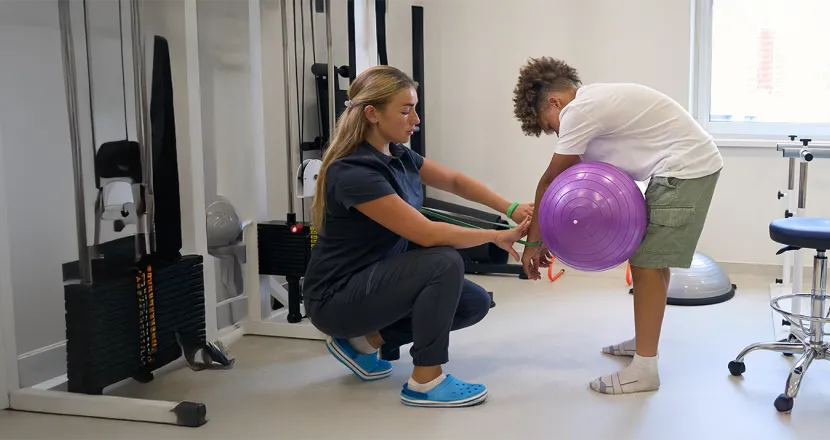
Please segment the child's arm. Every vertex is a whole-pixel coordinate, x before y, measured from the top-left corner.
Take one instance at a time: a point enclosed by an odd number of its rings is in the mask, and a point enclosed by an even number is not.
[[[556,177],[565,170],[581,161],[581,155],[585,152],[590,141],[599,136],[604,132],[602,125],[597,121],[580,110],[575,108],[567,108],[562,113],[560,136],[552,159],[543,175],[538,182],[535,195],[534,208],[538,209],[547,189]],[[522,262],[526,275],[531,279],[540,279],[539,266],[539,259],[545,255],[536,255],[539,249],[538,247],[527,247],[524,252]],[[539,214],[534,212],[528,234],[527,241],[532,243],[541,240],[539,229]]]
[[[539,207],[542,199],[547,189],[557,176],[571,166],[581,162],[580,155],[561,154],[555,153],[545,172],[538,182],[536,190],[534,206]],[[534,242],[540,240],[538,215],[534,215],[531,220],[531,224],[528,236],[528,242]]]

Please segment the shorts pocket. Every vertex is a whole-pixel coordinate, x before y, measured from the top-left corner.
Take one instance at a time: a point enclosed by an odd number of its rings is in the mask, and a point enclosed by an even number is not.
[[[649,223],[659,226],[671,228],[677,228],[693,222],[695,218],[696,212],[694,207],[683,207],[667,206],[665,207],[658,206],[649,208]]]
[[[695,247],[696,237],[692,237],[686,227],[694,223],[696,212],[694,207],[658,206],[649,209],[649,219],[646,232],[640,247],[641,252],[654,255],[676,255],[688,253],[690,246]]]

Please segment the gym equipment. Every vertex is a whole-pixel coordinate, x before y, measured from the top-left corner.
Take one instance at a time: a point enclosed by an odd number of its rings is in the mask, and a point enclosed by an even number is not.
[[[624,263],[636,250],[644,236],[648,217],[645,198],[634,180],[619,168],[603,162],[582,162],[567,169],[554,180],[545,193],[538,210],[540,230],[544,241],[553,255],[571,268],[586,271],[604,271]]]
[[[463,224],[478,228],[504,230],[510,227],[508,222],[499,215],[431,198],[425,198],[422,212],[432,220],[441,221],[457,224]],[[527,279],[521,264],[509,264],[507,259],[511,258],[508,253],[494,244],[490,243],[471,248],[458,250],[465,264],[465,274],[504,274],[517,275],[522,279]],[[408,249],[417,249],[421,246],[410,242]],[[439,210],[440,215],[429,215]]]
[[[729,300],[734,297],[737,286],[731,282],[728,276],[713,258],[699,252],[695,252],[691,266],[687,269],[677,268],[671,268],[671,276],[667,294],[667,304],[678,306],[698,306],[718,304]],[[631,280],[627,278],[627,283],[631,286]],[[633,288],[628,293],[633,294]]]
[[[75,59],[71,14],[73,4],[84,8],[85,19],[87,3],[59,0],[58,9],[73,169],[79,261],[63,264],[66,322],[67,375],[22,390],[14,382],[9,401],[12,410],[160,423],[194,427],[206,424],[206,406],[198,402],[171,402],[103,396],[104,389],[130,378],[143,383],[152,381],[154,372],[180,358],[193,370],[231,368],[234,362],[222,352],[222,345],[207,342],[204,279],[201,255],[181,255],[181,222],[172,93],[172,78],[166,39],[156,36],[151,49],[153,53],[151,93],[147,93],[145,36],[141,24],[140,0],[129,0],[130,37],[137,124],[136,139],[106,143],[95,151],[95,184],[98,192],[95,203],[95,246],[91,249],[87,242],[83,160],[85,147],[81,144]],[[109,221],[117,231],[129,223],[136,223],[136,236],[99,243],[101,221]],[[0,325],[13,336],[14,318],[8,315]],[[85,52],[89,56],[89,35],[84,33]],[[68,385],[68,392],[53,390],[64,382]],[[94,145],[94,118],[90,118]],[[13,343],[9,350],[17,361]],[[16,368],[11,368],[12,375],[17,381]]]
[[[822,218],[795,217],[774,220],[769,226],[769,235],[772,240],[785,246],[777,254],[800,250],[803,248],[816,250],[813,260],[812,290],[809,294],[796,292],[773,299],[770,304],[771,308],[785,317],[790,324],[790,328],[796,339],[787,341],[754,343],[743,349],[733,361],[729,362],[728,369],[733,376],[741,376],[746,370],[744,359],[749,353],[759,350],[766,350],[787,353],[798,353],[802,356],[797,360],[786,380],[784,392],[775,399],[774,406],[780,412],[791,412],[804,376],[814,360],[829,359],[830,343],[824,341],[825,332],[824,327],[830,320],[830,315],[826,310],[827,257],[826,250],[830,248],[830,219]],[[810,310],[809,315],[785,310],[779,303],[784,300],[789,300],[795,303],[809,298]]]
[[[289,207],[285,220],[257,221],[255,231],[258,262],[257,271],[261,282],[268,285],[274,290],[268,316],[263,317],[258,291],[247,295],[249,316],[241,327],[244,335],[254,335],[322,340],[327,337],[317,330],[306,317],[302,300],[302,278],[305,274],[311,252],[311,247],[316,243],[317,235],[315,228],[308,222],[298,221],[295,209],[295,197],[302,199],[314,196],[313,185],[307,188],[304,170],[314,161],[302,161],[298,176],[294,176],[294,147],[290,131],[285,131],[287,188]],[[334,91],[335,93],[334,68],[332,64],[331,1],[325,0],[324,5],[326,18],[328,62],[328,122],[329,132],[333,132],[335,120]],[[283,65],[285,78],[289,78],[289,67],[290,63],[287,33],[288,23],[286,7],[287,1],[281,3],[281,15],[283,50]],[[285,127],[292,127],[290,101],[285,99]],[[290,96],[289,81],[284,81],[285,96]],[[275,279],[279,276],[285,278],[287,290]],[[301,186],[303,190],[295,192]],[[302,145],[298,149],[303,152]]]
[[[311,72],[314,76],[317,93],[317,107],[320,123],[321,135],[315,138],[314,142],[302,142],[300,151],[324,150],[331,138],[336,120],[346,109],[345,103],[348,99],[346,90],[339,89],[339,81],[329,81],[330,70],[326,64],[316,63],[311,66]],[[340,66],[335,69],[336,77],[350,78],[352,70],[349,66]],[[329,109],[333,103],[333,111]],[[333,93],[328,92],[333,89]]]
[[[786,198],[786,207],[783,218],[800,217],[806,216],[806,199],[807,179],[809,162],[816,158],[830,158],[830,145],[826,144],[821,145],[815,144],[811,145],[812,139],[802,138],[795,142],[797,136],[789,135],[790,143],[777,144],[777,151],[781,152],[783,157],[788,158],[788,181],[787,190],[777,192],[778,199]],[[803,291],[803,253],[797,251],[791,257],[789,253],[784,253],[781,278],[776,278],[775,283],[770,285],[771,298]],[[781,327],[774,323],[777,334],[788,334],[782,341],[796,341],[796,336],[792,334],[792,329],[785,329],[791,325],[786,319],[781,319]],[[798,301],[792,301],[790,306],[793,313],[801,313],[802,304]],[[796,163],[798,163],[798,190],[796,199]]]
[[[410,142],[412,150],[425,157],[426,114],[425,109],[425,67],[424,44],[424,7],[419,5],[411,5],[412,23],[412,52],[413,78],[419,85],[417,90],[418,102],[415,107],[416,111],[420,118],[420,123],[415,133],[411,137]]]

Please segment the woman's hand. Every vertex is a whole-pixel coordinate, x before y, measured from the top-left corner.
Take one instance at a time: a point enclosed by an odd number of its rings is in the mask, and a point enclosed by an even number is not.
[[[498,231],[494,243],[502,249],[506,250],[518,262],[520,259],[518,252],[513,248],[513,244],[517,241],[526,236],[530,226],[531,216],[526,216],[515,228],[501,231]]]
[[[518,224],[523,222],[527,218],[532,217],[534,210],[534,204],[532,203],[518,205],[513,212],[511,218],[514,222]]]

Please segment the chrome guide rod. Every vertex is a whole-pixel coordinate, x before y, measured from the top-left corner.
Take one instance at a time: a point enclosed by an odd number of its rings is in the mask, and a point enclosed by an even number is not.
[[[287,30],[288,24],[287,12],[288,4],[288,0],[281,1],[281,27],[283,54],[284,79],[283,82],[284,86],[285,126],[285,142],[287,166],[288,210],[288,214],[294,214],[294,187],[293,170],[294,164],[291,137],[291,120],[290,87],[289,83],[290,77],[290,71],[289,66],[290,60],[288,48],[288,34]]]
[[[134,81],[136,121],[137,125],[137,139],[140,146],[142,159],[142,186],[145,190],[140,204],[139,211],[138,227],[137,242],[139,246],[136,250],[139,257],[147,253],[144,251],[148,248],[151,253],[155,251],[154,210],[153,185],[153,161],[152,132],[149,119],[149,108],[147,100],[146,85],[145,56],[141,23],[141,0],[130,0],[131,35]]]
[[[331,16],[331,0],[325,0],[326,37],[327,51],[328,83],[328,106],[329,128],[329,143],[333,139],[336,125],[335,96],[335,86],[336,76],[333,58]]]
[[[69,0],[59,0],[59,19],[61,35],[63,65],[69,123],[72,158],[75,205],[76,228],[81,284],[92,284],[92,274],[87,241],[83,171],[82,149],[79,131],[77,94],[76,71],[70,13],[70,5]]]

